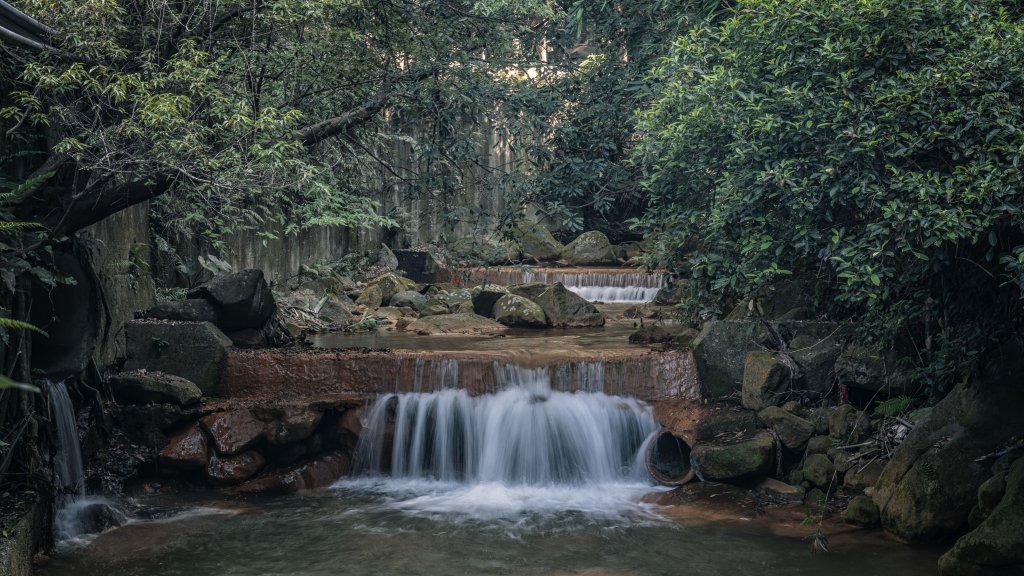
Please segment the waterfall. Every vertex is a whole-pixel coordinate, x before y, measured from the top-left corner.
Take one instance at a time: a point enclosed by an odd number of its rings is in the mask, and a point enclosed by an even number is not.
[[[57,436],[57,450],[54,456],[53,466],[63,506],[85,496],[84,473],[74,409],[73,405],[64,382],[45,382],[44,387],[50,400],[51,417],[55,425]]]
[[[653,301],[659,290],[664,284],[663,274],[639,272],[633,269],[552,269],[520,267],[498,267],[494,268],[477,268],[457,270],[449,273],[451,279],[463,285],[472,285],[480,283],[489,283],[503,285],[511,285],[534,282],[551,283],[560,282],[569,290],[589,301],[612,303],[645,303]]]
[[[432,479],[446,482],[495,483],[510,485],[581,485],[647,480],[638,452],[642,444],[657,428],[649,406],[634,399],[610,396],[598,391],[572,393],[552,390],[549,369],[495,364],[500,391],[475,397],[462,389],[382,395],[370,411],[354,457],[357,474],[408,479]],[[598,363],[581,368],[587,374],[585,390],[599,390],[602,374]]]

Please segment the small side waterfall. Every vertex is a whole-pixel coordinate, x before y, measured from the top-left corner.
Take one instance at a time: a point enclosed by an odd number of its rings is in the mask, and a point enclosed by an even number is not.
[[[631,398],[609,396],[598,391],[569,393],[552,390],[548,369],[503,365],[495,366],[502,389],[496,393],[473,397],[465,390],[449,389],[426,393],[389,394],[380,397],[369,412],[367,424],[356,451],[356,474],[409,479],[433,479],[447,482],[496,483],[511,485],[583,485],[646,480],[648,476],[637,453],[646,439],[658,428],[647,405]],[[599,376],[590,378],[598,388]]]
[[[494,268],[482,268],[460,269],[449,272],[449,276],[452,281],[467,286],[486,282],[505,286],[533,282],[553,283],[560,282],[569,290],[592,302],[621,303],[645,303],[653,301],[659,290],[664,284],[663,274],[657,273],[647,273],[628,268],[586,269],[554,269],[519,267],[498,267]]]

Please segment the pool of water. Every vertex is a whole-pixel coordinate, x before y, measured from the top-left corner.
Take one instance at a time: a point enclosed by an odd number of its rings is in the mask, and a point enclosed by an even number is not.
[[[904,546],[873,533],[833,540],[830,553],[811,554],[804,527],[793,535],[779,536],[761,522],[747,522],[740,516],[724,521],[689,523],[663,513],[649,498],[652,487],[640,484],[547,487],[368,479],[341,482],[333,489],[319,493],[275,498],[217,499],[210,495],[194,497],[153,497],[141,503],[153,510],[172,511],[107,532],[85,547],[61,552],[39,563],[36,573],[44,576],[179,575],[552,575],[807,575],[864,576],[874,574],[935,575],[937,551]]]

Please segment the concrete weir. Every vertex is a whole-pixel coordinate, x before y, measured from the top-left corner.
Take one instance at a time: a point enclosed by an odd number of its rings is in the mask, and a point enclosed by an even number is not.
[[[280,396],[283,392],[294,396],[313,397],[326,394],[351,393],[380,394],[410,392],[428,392],[452,388],[468,390],[473,395],[492,393],[514,384],[506,375],[508,367],[547,368],[552,386],[555,390],[599,392],[651,401],[672,398],[698,398],[699,390],[693,358],[688,350],[661,352],[628,349],[623,351],[601,351],[590,354],[563,356],[539,352],[531,357],[514,360],[499,351],[431,351],[397,350],[233,351],[229,357],[223,395],[232,398],[262,398]]]

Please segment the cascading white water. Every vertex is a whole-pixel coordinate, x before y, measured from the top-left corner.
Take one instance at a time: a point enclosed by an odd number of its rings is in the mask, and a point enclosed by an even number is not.
[[[663,274],[634,271],[630,269],[541,269],[500,267],[470,269],[457,274],[455,279],[464,284],[484,282],[507,285],[536,282],[549,283],[560,282],[569,290],[591,302],[622,303],[645,303],[653,301],[664,282]]]
[[[513,365],[495,365],[500,392],[472,398],[465,390],[448,389],[429,393],[411,393],[381,396],[371,410],[355,456],[356,473],[407,479],[432,479],[446,482],[497,483],[508,485],[584,485],[647,480],[647,475],[637,454],[645,439],[658,428],[647,405],[633,399],[609,396],[598,391],[570,393],[552,390],[547,368],[525,368]],[[586,390],[601,390],[600,365],[588,369]],[[393,417],[393,434],[387,433]]]

